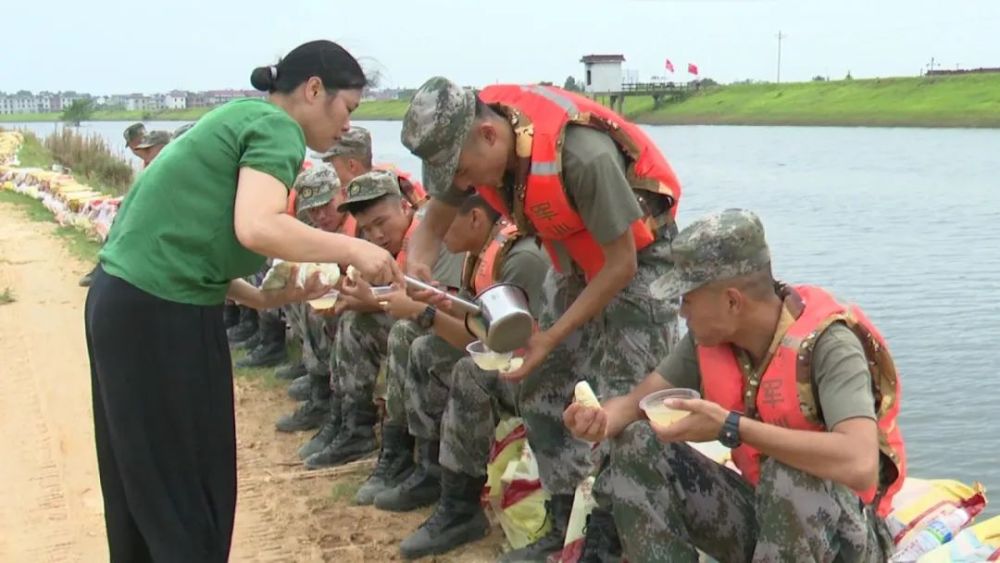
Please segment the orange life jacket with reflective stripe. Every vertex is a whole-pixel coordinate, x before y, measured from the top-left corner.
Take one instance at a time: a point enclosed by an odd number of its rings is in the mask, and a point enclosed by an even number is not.
[[[513,246],[521,237],[516,226],[501,217],[494,225],[489,238],[481,250],[477,254],[469,253],[464,262],[462,280],[463,288],[475,295],[479,295],[485,290],[496,283],[506,255]]]
[[[559,265],[552,242],[558,241],[589,280],[603,267],[605,259],[602,247],[587,230],[583,220],[570,203],[562,182],[562,145],[568,124],[587,126],[606,132],[625,156],[627,178],[647,214],[632,224],[631,229],[637,250],[641,250],[653,242],[660,226],[673,222],[681,195],[681,187],[670,165],[645,132],[607,108],[587,98],[555,87],[537,86],[497,85],[484,88],[478,95],[485,103],[498,106],[511,122],[515,133],[515,150],[519,162],[514,184],[511,209],[498,188],[480,185],[476,190],[493,208],[515,222],[522,233],[536,235],[543,241],[557,269]],[[667,197],[667,211],[655,217],[649,211],[642,192]]]
[[[745,375],[753,366],[742,366],[731,345],[697,346],[704,398],[727,409],[738,411],[766,423],[797,430],[826,431],[812,373],[812,355],[819,336],[834,322],[842,322],[854,332],[862,343],[870,368],[872,388],[875,398],[880,448],[880,472],[878,485],[856,494],[866,503],[878,502],[878,514],[885,517],[891,510],[892,498],[901,487],[906,475],[906,460],[904,443],[897,424],[902,386],[882,335],[858,307],[842,305],[825,290],[811,285],[785,289],[785,305],[796,319],[784,336],[756,386]],[[760,452],[744,444],[732,451],[732,459],[748,482],[756,486],[760,475]]]

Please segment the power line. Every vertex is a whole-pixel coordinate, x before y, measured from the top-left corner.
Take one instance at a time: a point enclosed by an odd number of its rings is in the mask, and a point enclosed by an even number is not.
[[[777,37],[778,41],[777,62],[777,83],[780,83],[781,79],[781,63],[782,41],[783,39],[788,37],[779,30]]]

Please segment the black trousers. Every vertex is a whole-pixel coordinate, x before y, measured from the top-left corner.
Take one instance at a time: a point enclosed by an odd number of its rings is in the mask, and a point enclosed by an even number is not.
[[[98,269],[88,294],[85,312],[86,334],[91,367],[95,435],[111,562],[224,562],[228,560],[234,519],[236,495],[235,429],[232,382],[232,367],[223,321],[223,307],[179,304],[158,298]]]

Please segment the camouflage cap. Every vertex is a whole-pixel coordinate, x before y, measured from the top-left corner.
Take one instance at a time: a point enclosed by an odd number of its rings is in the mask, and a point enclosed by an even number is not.
[[[700,218],[682,230],[671,244],[673,267],[670,271],[651,284],[651,293],[658,299],[675,299],[708,283],[729,279],[763,270],[770,264],[770,255],[761,221],[752,211],[739,209],[730,209]]]
[[[179,137],[188,131],[194,126],[196,122],[190,122],[192,123],[187,123],[181,126],[174,130],[172,134],[172,138],[175,139]]]
[[[423,183],[431,194],[440,194],[452,186],[462,147],[475,119],[476,96],[471,90],[463,88],[443,77],[434,77],[423,84],[415,94],[404,117],[401,135],[401,141],[412,153],[423,161]]]
[[[169,132],[161,130],[154,130],[145,134],[140,142],[136,146],[136,148],[147,148],[159,145],[165,145],[169,143],[171,139],[171,135]]]
[[[303,213],[310,209],[321,207],[329,203],[340,186],[339,180],[334,170],[329,165],[317,165],[299,174],[293,186],[297,193],[295,207],[296,214],[301,219]]]
[[[123,136],[126,144],[141,140],[145,136],[146,132],[144,124],[140,123],[134,123],[126,128],[123,133]]]
[[[348,131],[343,134],[336,144],[327,151],[316,156],[324,160],[339,156],[354,156],[363,158],[370,161],[372,157],[372,145],[371,134],[367,129],[360,127],[352,126]]]
[[[349,206],[356,203],[373,200],[388,195],[394,195],[402,197],[398,176],[393,172],[381,170],[375,170],[358,176],[347,185],[346,200],[338,206],[338,211],[348,211]]]

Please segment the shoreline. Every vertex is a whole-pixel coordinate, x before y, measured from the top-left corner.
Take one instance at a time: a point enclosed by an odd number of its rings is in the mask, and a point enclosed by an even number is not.
[[[655,125],[827,127],[998,129],[1000,125],[1000,73],[947,76],[859,79],[786,83],[745,83],[720,86],[707,86],[656,106],[651,96],[630,96],[625,99],[622,115],[639,125]],[[139,111],[95,111],[87,121],[194,121],[214,108],[192,108],[183,110]],[[363,102],[351,117],[357,121],[401,121],[409,105],[407,100],[372,100]],[[0,127],[9,122],[60,122],[60,113],[0,114]]]

